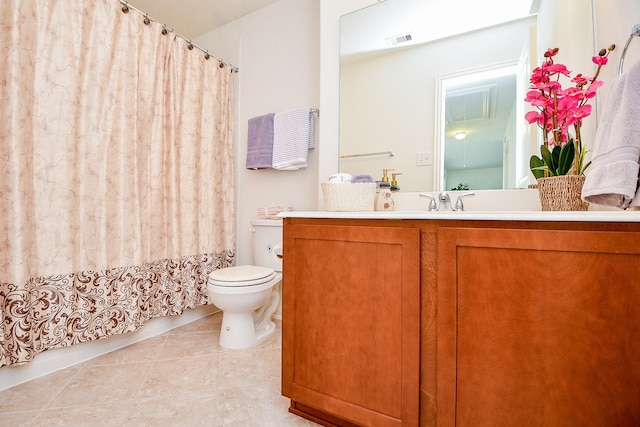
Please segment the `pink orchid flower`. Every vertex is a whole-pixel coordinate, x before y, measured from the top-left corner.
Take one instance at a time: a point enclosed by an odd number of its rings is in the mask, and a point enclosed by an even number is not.
[[[528,123],[536,123],[543,131],[544,146],[562,145],[573,139],[575,146],[575,160],[576,174],[578,169],[578,158],[583,156],[580,131],[582,120],[591,114],[592,108],[587,102],[596,96],[597,89],[602,86],[603,82],[597,79],[602,66],[606,65],[608,61],[607,55],[616,48],[614,44],[607,49],[601,49],[597,56],[592,57],[592,62],[598,66],[594,77],[587,77],[580,73],[571,78],[571,73],[564,64],[555,63],[553,59],[559,52],[559,48],[549,48],[544,54],[544,59],[541,65],[533,70],[530,80],[530,90],[526,93],[525,101],[530,103],[536,110],[525,113],[525,118]],[[560,80],[562,76],[569,78],[574,85],[566,89],[562,87]],[[569,131],[570,127],[574,129],[575,137],[570,138]]]

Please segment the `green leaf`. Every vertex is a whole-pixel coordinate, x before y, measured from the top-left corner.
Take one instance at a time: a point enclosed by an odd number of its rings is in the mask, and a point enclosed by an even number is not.
[[[544,163],[543,159],[533,154],[530,159],[530,169],[536,180],[545,176],[545,171],[547,168]]]
[[[555,174],[555,169],[553,169],[552,155],[547,146],[542,145],[540,150],[542,158],[550,173],[553,175]]]
[[[562,148],[560,146],[556,145],[553,149],[551,153],[551,163],[549,167],[552,171],[553,175],[560,175],[558,172],[559,166],[560,156]]]
[[[559,151],[558,156],[558,160],[557,175],[566,175],[571,169],[574,159],[575,148],[573,143],[567,142]],[[555,149],[560,147],[554,147],[554,152],[556,151]]]
[[[579,159],[578,170],[578,174],[580,175],[584,175],[584,174],[587,169],[591,164],[591,160],[585,164],[586,153],[587,154],[589,150],[583,149],[582,149],[580,153]]]

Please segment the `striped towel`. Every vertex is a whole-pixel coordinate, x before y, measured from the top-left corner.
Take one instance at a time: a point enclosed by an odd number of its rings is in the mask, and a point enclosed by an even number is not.
[[[310,108],[304,108],[286,112],[276,113],[274,117],[274,140],[273,145],[272,168],[279,170],[298,170],[296,169],[307,167],[308,150],[315,147],[315,115]]]

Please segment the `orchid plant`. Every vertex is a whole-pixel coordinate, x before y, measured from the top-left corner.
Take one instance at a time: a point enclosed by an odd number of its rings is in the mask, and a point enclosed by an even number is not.
[[[526,113],[525,118],[530,124],[535,123],[542,129],[543,141],[540,151],[541,157],[533,155],[530,160],[530,168],[536,179],[547,176],[556,176],[569,174],[582,175],[591,163],[585,163],[586,150],[584,149],[580,132],[583,119],[591,114],[593,107],[587,103],[596,96],[596,91],[604,83],[597,79],[602,67],[608,63],[608,54],[616,48],[612,44],[609,48],[601,50],[592,60],[597,66],[596,73],[592,78],[578,74],[573,77],[565,65],[554,62],[554,57],[558,54],[559,48],[550,48],[545,52],[543,63],[532,72],[530,89],[525,100],[537,109]],[[570,78],[574,86],[563,89],[560,80],[561,75]],[[573,135],[568,131],[573,128]]]

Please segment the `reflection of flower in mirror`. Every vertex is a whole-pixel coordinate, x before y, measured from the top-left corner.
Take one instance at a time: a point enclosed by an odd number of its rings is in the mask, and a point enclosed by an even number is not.
[[[558,55],[559,48],[551,48],[545,51],[543,64],[533,70],[530,81],[530,90],[524,99],[537,109],[529,112],[524,116],[529,123],[536,123],[543,131],[543,144],[541,148],[541,157],[531,156],[531,170],[536,178],[547,175],[566,175],[572,170],[575,175],[582,175],[589,164],[584,165],[585,150],[583,148],[580,131],[582,120],[591,114],[592,106],[588,104],[589,100],[595,97],[597,89],[604,83],[597,79],[602,66],[607,65],[609,53],[615,49],[615,44],[606,49],[601,49],[597,56],[592,57],[593,63],[597,65],[596,74],[591,78],[578,73],[572,78],[571,73],[564,64],[554,63],[554,56]],[[565,90],[560,82],[561,76],[569,77],[574,85]],[[570,135],[569,130],[573,126],[574,135]]]

